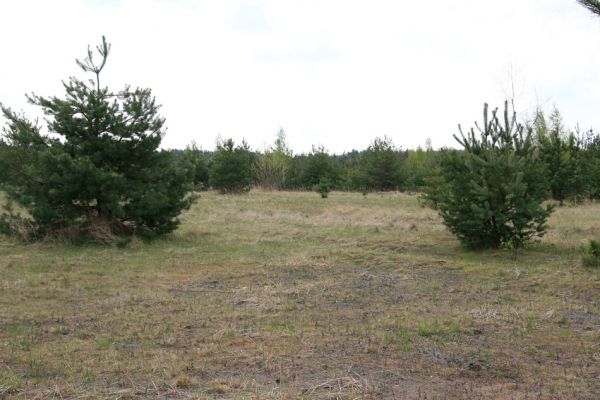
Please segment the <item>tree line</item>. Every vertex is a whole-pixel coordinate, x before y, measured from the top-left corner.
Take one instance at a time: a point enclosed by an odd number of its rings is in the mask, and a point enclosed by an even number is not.
[[[439,151],[433,150],[429,144],[425,149],[407,150],[397,147],[389,136],[375,138],[367,149],[361,151],[355,150],[341,154],[331,154],[322,146],[314,146],[310,153],[294,154],[287,144],[285,131],[281,129],[277,134],[273,145],[262,151],[253,151],[244,140],[237,145],[232,139],[220,140],[213,151],[203,151],[193,143],[182,150],[173,150],[174,160],[188,162],[194,166],[194,186],[198,189],[214,189],[224,193],[242,193],[253,187],[269,190],[311,190],[322,182],[326,182],[332,190],[365,192],[374,191],[421,190],[438,165]]]
[[[282,128],[277,134],[273,145],[263,151],[253,151],[245,141],[236,145],[232,139],[221,140],[214,151],[202,151],[194,143],[183,150],[173,150],[174,160],[183,160],[194,166],[193,183],[197,191],[211,188],[224,193],[242,193],[254,187],[270,190],[312,190],[324,180],[331,190],[367,192],[376,191],[400,191],[423,192],[432,204],[436,204],[436,191],[442,182],[441,160],[450,153],[464,151],[445,148],[435,151],[428,140],[424,148],[404,149],[397,147],[389,137],[375,138],[367,149],[361,151],[355,150],[341,154],[330,154],[323,146],[314,146],[309,154],[294,154],[287,144],[285,132]],[[560,111],[555,108],[548,116],[540,109],[530,121],[524,122],[526,129],[531,129],[534,149],[542,162],[539,174],[549,185],[548,198],[562,203],[566,201],[578,202],[588,199],[600,199],[600,136],[592,130],[581,132],[578,128],[573,131],[565,129]]]

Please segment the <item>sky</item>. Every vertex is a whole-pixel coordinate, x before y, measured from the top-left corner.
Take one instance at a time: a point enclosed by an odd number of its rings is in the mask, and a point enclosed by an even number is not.
[[[217,138],[246,139],[252,148],[261,150],[272,144],[279,129],[285,130],[290,147],[297,153],[308,152],[316,144],[336,153],[366,148],[375,137],[387,135],[401,148],[417,148],[430,139],[434,147],[457,146],[453,138],[459,123],[466,129],[482,118],[483,103],[502,108],[506,98],[514,98],[515,110],[525,119],[538,107],[550,111],[556,106],[562,113],[566,127],[600,128],[600,20],[572,0],[433,0],[425,1],[381,0],[6,0],[0,2],[0,35],[2,42],[0,62],[0,103],[36,117],[40,112],[26,102],[25,93],[62,96],[62,81],[71,76],[90,78],[77,67],[75,59],[85,57],[87,46],[99,44],[103,34],[113,46],[101,82],[116,91],[127,84],[151,88],[166,120],[167,131],[162,143],[163,148],[182,148],[193,141],[206,150],[214,149]]]

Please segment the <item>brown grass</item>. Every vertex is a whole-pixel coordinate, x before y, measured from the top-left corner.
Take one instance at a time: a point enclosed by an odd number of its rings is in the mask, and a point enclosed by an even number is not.
[[[530,398],[594,399],[600,392],[600,271],[581,268],[579,246],[600,233],[599,204],[557,209],[547,236],[516,256],[506,251],[464,252],[433,211],[419,207],[414,196],[398,194],[369,195],[333,193],[325,201],[314,193],[253,192],[243,196],[221,196],[208,192],[184,217],[184,225],[171,237],[150,243],[137,242],[125,249],[107,246],[26,245],[0,240],[0,398],[112,398],[286,399],[295,398],[341,399]]]

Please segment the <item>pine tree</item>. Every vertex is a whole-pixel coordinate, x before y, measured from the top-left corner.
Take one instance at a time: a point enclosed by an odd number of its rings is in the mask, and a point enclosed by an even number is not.
[[[572,133],[567,134],[564,129],[560,112],[555,108],[550,117],[550,124],[549,129],[542,113],[538,114],[536,126],[536,134],[538,145],[540,149],[540,158],[546,166],[552,197],[561,203],[568,199],[577,200],[583,197],[585,189],[585,176],[582,163],[583,157],[580,140]]]
[[[359,161],[354,159],[349,158],[344,161],[342,166],[341,189],[348,191],[358,191],[367,194],[366,181],[364,177],[364,173],[360,167]]]
[[[203,190],[208,188],[209,183],[208,164],[207,157],[197,145],[193,142],[185,148],[181,154],[181,161],[190,165],[191,165],[193,172],[193,182],[195,190]]]
[[[443,149],[437,155],[435,164],[433,164],[428,172],[423,179],[423,186],[420,188],[421,192],[419,199],[422,204],[436,210],[439,209],[439,203],[448,189],[448,184],[444,179],[440,163],[440,157],[444,155],[448,150]]]
[[[589,199],[597,200],[600,199],[600,135],[595,134],[591,129],[585,136],[585,151],[583,157],[582,169],[586,172],[584,174],[585,184],[585,191]]]
[[[319,193],[322,199],[328,198],[329,194],[331,190],[331,183],[327,177],[323,177],[317,185],[313,188],[315,192]]]
[[[209,180],[210,186],[223,194],[232,193],[242,193],[250,190],[252,183],[252,154],[246,142],[242,142],[241,145],[235,146],[235,142],[231,139],[217,142],[217,147],[213,155],[209,172]]]
[[[548,184],[544,174],[543,164],[539,161],[530,130],[525,131],[524,127],[516,122],[516,115],[509,116],[508,103],[505,103],[504,119],[501,123],[495,109],[490,120],[487,103],[484,108],[484,120],[482,128],[476,124],[481,136],[477,137],[473,129],[465,136],[459,125],[460,137],[454,137],[463,147],[463,151],[448,151],[443,153],[441,162],[442,174],[446,186],[439,199],[439,210],[445,224],[465,246],[472,248],[494,248],[505,246],[516,248],[523,246],[531,237],[544,235],[546,227],[546,221],[552,210],[551,206],[543,207],[542,202],[547,198]]]
[[[337,166],[332,158],[323,146],[314,146],[311,153],[307,156],[303,158],[301,168],[301,184],[303,188],[310,189],[319,184],[322,179],[326,178],[329,185],[333,186],[337,183],[339,174]]]
[[[375,138],[363,155],[361,167],[364,174],[365,184],[366,188],[370,190],[388,191],[393,190],[397,190],[402,184],[402,160],[398,151],[389,137]]]
[[[6,171],[0,182],[10,201],[15,202],[28,212],[27,218],[5,213],[3,220],[4,230],[13,232],[24,224],[30,227],[26,236],[33,237],[67,233],[76,238],[102,233],[102,235],[137,234],[162,234],[174,230],[179,222],[177,218],[181,211],[189,207],[194,199],[188,195],[191,179],[191,170],[184,165],[176,165],[171,153],[159,150],[164,131],[164,120],[158,113],[159,107],[149,89],[127,87],[116,93],[101,85],[101,73],[105,66],[111,48],[103,36],[102,43],[96,49],[101,59],[97,63],[90,48],[85,60],[76,62],[84,71],[93,73],[95,79],[87,82],[74,78],[62,83],[66,93],[64,98],[32,95],[28,97],[31,103],[40,107],[46,116],[48,134],[42,134],[40,125],[6,108],[1,109],[9,125],[4,128],[0,150],[0,160]]]

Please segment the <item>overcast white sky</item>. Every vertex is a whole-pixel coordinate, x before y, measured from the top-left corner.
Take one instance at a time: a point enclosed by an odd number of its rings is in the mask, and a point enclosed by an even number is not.
[[[166,118],[168,130],[162,147],[180,148],[194,140],[205,149],[213,149],[216,137],[246,138],[252,147],[259,149],[272,142],[280,126],[284,128],[294,152],[309,151],[312,144],[322,144],[333,153],[366,148],[373,137],[387,135],[398,145],[408,149],[423,144],[428,136],[436,147],[455,144],[452,138],[458,123],[468,126],[480,118],[484,101],[499,107],[510,92],[511,74],[514,82],[517,111],[530,114],[538,102],[550,110],[555,104],[562,112],[567,126],[600,127],[600,21],[573,0],[431,0],[427,1],[377,0],[6,0],[0,2],[0,36],[2,40],[0,63],[0,103],[31,114],[36,111],[27,105],[24,94],[61,95],[61,81],[73,75],[84,77],[73,60],[83,58],[88,44],[96,45],[104,34],[113,47],[102,81],[115,90],[126,84],[152,88]]]

